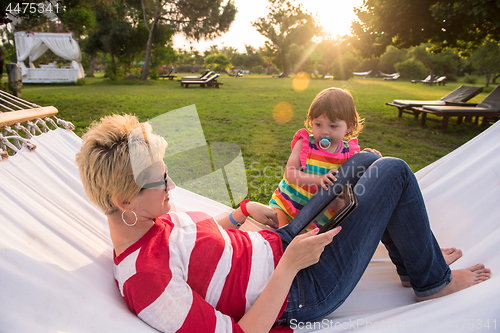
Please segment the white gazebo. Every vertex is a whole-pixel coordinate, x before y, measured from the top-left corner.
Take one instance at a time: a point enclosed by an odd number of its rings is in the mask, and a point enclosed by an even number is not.
[[[37,33],[15,32],[15,41],[17,57],[17,62],[21,67],[23,83],[40,83],[63,82],[75,82],[80,78],[84,78],[84,71],[81,62],[81,52],[77,41],[73,37],[71,33]],[[56,62],[42,65],[36,69],[33,62],[50,49],[55,54],[63,59],[72,61],[70,66],[65,66],[57,67]],[[26,67],[25,60],[29,59],[29,67]]]

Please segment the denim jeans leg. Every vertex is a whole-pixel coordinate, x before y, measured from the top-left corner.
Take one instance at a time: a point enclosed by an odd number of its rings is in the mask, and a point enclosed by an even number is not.
[[[379,157],[377,154],[368,152],[363,152],[356,154],[350,158],[340,166],[339,171],[336,177],[337,179],[333,186],[328,186],[328,191],[320,187],[316,193],[302,209],[291,223],[284,227],[278,230],[285,246],[293,239],[296,234],[302,227],[304,223],[320,209],[325,203],[329,201],[331,197],[335,195],[336,191],[344,185],[349,183],[353,186],[357,183],[360,178]]]
[[[290,291],[289,304],[282,320],[289,322],[293,319],[300,321],[316,320],[329,314],[341,305],[354,288],[364,272],[379,242],[384,234],[393,242],[398,253],[390,253],[403,263],[418,297],[436,293],[447,285],[451,279],[451,272],[445,262],[439,247],[431,231],[425,207],[417,181],[408,166],[401,160],[390,158],[382,158],[373,163],[359,180],[354,188],[359,204],[357,209],[344,221],[342,230],[325,249],[318,263],[300,271],[296,277]]]

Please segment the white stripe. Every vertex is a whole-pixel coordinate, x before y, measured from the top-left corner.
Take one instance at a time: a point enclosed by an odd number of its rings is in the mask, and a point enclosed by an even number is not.
[[[258,232],[247,232],[252,242],[252,252],[250,276],[246,292],[246,311],[248,311],[255,302],[265,287],[274,271],[274,258],[272,249],[268,241],[263,238]]]
[[[193,302],[193,297],[192,292],[187,283],[178,276],[174,276],[161,295],[147,307],[142,310],[137,316],[150,325],[163,332],[175,332],[181,328],[190,310]]]
[[[196,239],[197,238],[196,225],[189,216],[188,214],[172,212],[169,214],[174,225],[169,240],[170,244],[169,248],[170,262],[170,268],[173,276],[182,276],[185,282],[188,278],[188,268],[192,251],[195,245]]]
[[[220,333],[218,332],[224,333],[229,332],[233,332],[232,321],[230,316],[225,315],[218,311],[215,311],[216,317],[216,324],[215,333]]]
[[[223,252],[219,260],[215,271],[208,287],[206,295],[205,300],[214,307],[218,304],[222,291],[226,281],[227,276],[231,270],[232,264],[233,249],[231,243],[231,241],[227,233],[223,228],[219,226],[219,231],[223,238],[225,243]]]
[[[123,287],[124,283],[131,277],[136,274],[136,263],[140,250],[140,248],[129,255],[118,264],[113,266],[115,279],[117,280],[119,289],[122,296],[124,296]]]

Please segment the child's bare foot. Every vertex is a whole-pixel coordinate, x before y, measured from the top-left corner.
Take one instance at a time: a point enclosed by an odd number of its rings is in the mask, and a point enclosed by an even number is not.
[[[423,297],[417,297],[417,301],[423,301],[440,297],[445,296],[450,294],[467,288],[487,280],[490,278],[491,270],[487,268],[482,264],[478,264],[465,269],[455,270],[452,271],[453,277],[451,281],[447,286],[437,293],[429,296]]]
[[[461,257],[462,257],[462,252],[460,249],[452,248],[441,248],[442,253],[444,258],[447,265],[450,265]],[[411,283],[408,281],[403,281],[401,282],[404,287],[411,287]]]
[[[451,264],[461,257],[462,257],[462,252],[460,249],[452,248],[441,248],[442,253],[444,257],[446,264],[450,265]]]

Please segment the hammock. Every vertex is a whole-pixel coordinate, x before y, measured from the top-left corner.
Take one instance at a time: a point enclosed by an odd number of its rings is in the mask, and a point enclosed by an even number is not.
[[[0,163],[0,218],[0,320],[2,332],[157,332],[127,310],[114,281],[112,270],[112,248],[105,216],[87,200],[74,159],[82,141],[71,131],[59,128],[29,139],[37,147],[33,152],[24,146],[15,154]],[[488,327],[495,331],[500,324],[500,276],[500,253],[497,248],[500,241],[499,205],[500,189],[500,122],[468,143],[417,173],[437,239],[444,248],[454,246],[464,250],[464,257],[453,264],[451,268],[464,268],[483,261],[492,270],[492,279],[447,297],[420,303],[415,302],[412,290],[401,286],[394,268],[383,249],[377,252],[360,282],[346,302],[335,312],[323,320],[315,323],[295,323],[296,332],[324,332],[371,331],[378,329],[390,331],[437,332],[467,332]],[[173,207],[177,210],[203,210],[215,216],[231,208],[177,187],[171,194]]]

